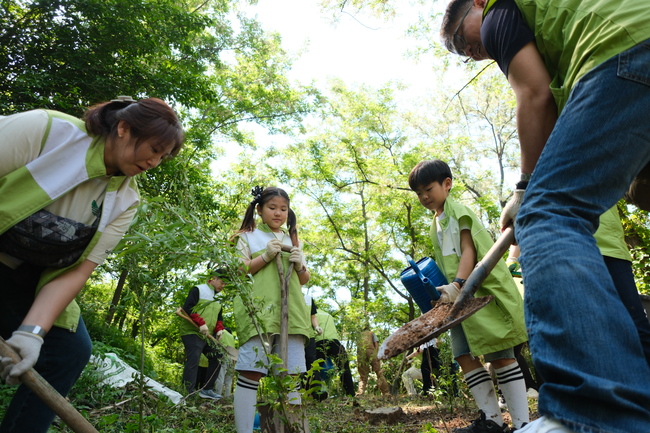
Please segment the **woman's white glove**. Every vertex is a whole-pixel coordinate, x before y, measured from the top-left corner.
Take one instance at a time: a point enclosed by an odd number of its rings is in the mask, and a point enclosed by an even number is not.
[[[441,293],[439,300],[441,302],[454,302],[458,297],[460,290],[454,282],[449,284],[437,287],[435,288]]]
[[[516,189],[513,194],[512,198],[508,202],[502,211],[500,218],[500,224],[501,230],[504,230],[506,227],[514,222],[523,200],[525,189]]]
[[[314,328],[318,335],[322,335],[323,333],[323,329],[319,326],[317,326]]]
[[[209,330],[208,326],[204,324],[199,327],[199,330],[202,335],[207,336],[209,332]]]
[[[267,263],[271,262],[281,250],[282,244],[276,237],[267,243],[266,249],[262,256],[263,260]]]
[[[289,260],[291,263],[295,263],[298,269],[302,268],[302,267],[304,260],[304,256],[302,250],[298,247],[293,247],[291,250]]]
[[[8,357],[2,358],[0,375],[5,382],[9,385],[18,385],[20,381],[19,377],[35,365],[38,359],[43,342],[43,338],[35,334],[23,331],[14,331],[11,338],[5,341],[21,356],[22,360],[16,364]]]

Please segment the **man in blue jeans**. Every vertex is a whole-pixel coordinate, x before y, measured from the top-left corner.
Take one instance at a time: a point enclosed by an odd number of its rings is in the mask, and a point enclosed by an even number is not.
[[[518,431],[525,433],[600,432],[617,433],[650,432],[650,371],[635,324],[623,305],[594,239],[599,217],[621,199],[636,176],[650,161],[650,10],[645,0],[451,0],[440,32],[449,51],[478,60],[495,59],[510,83],[517,98],[517,123],[521,149],[522,178],[501,217],[502,228],[516,219],[516,236],[522,251],[520,260],[526,287],[526,319],[535,366],[545,382],[540,391],[539,410],[544,416]]]

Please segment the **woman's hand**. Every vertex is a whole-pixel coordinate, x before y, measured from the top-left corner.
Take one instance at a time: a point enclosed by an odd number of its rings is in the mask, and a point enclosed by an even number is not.
[[[18,385],[20,382],[20,377],[35,365],[38,359],[42,345],[44,340],[38,335],[24,331],[14,331],[11,337],[5,342],[10,346],[19,354],[22,360],[15,364],[12,359],[8,357],[2,358],[0,375],[5,382],[9,385]]]

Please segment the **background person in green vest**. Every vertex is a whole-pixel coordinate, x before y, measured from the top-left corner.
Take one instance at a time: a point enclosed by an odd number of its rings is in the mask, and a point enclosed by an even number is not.
[[[340,339],[334,319],[329,313],[319,310],[316,314],[318,321],[322,328],[322,332],[315,336],[316,348],[318,356],[322,359],[330,358],[337,367],[340,374],[341,384],[346,395],[353,397],[355,394],[355,388],[352,376],[347,352]]]
[[[185,358],[183,374],[183,382],[189,395],[195,392],[198,379],[198,371],[201,354],[205,355],[208,360],[205,383],[198,396],[207,399],[221,399],[222,397],[213,390],[219,372],[221,353],[216,346],[216,341],[210,341],[209,336],[220,336],[224,330],[221,304],[216,301],[216,297],[223,289],[225,285],[223,279],[226,275],[225,270],[220,268],[209,271],[210,275],[206,283],[191,288],[185,301],[183,309],[197,326],[184,319],[180,319],[180,335],[185,348]]]
[[[502,228],[516,219],[516,237],[521,249],[520,259],[526,291],[526,317],[534,363],[545,382],[540,389],[539,410],[544,416],[525,432],[615,432],[650,431],[650,371],[633,318],[629,315],[593,237],[602,215],[624,196],[637,175],[645,172],[650,159],[650,25],[650,9],[646,0],[453,0],[447,8],[440,33],[449,51],[477,60],[494,59],[509,81],[517,99],[517,126],[521,149],[521,180],[501,216]]]
[[[219,338],[219,342],[226,350],[227,354],[223,357],[218,377],[215,383],[215,392],[226,398],[232,397],[232,390],[233,380],[235,373],[234,365],[237,359],[237,342],[235,338],[232,334],[230,328],[226,327]]]
[[[127,96],[96,105],[87,110],[83,120],[55,111],[36,110],[0,117],[0,333],[23,359],[15,365],[9,358],[3,358],[0,374],[8,384],[17,384],[22,374],[33,367],[62,395],[66,396],[90,358],[91,342],[74,299],[97,266],[102,263],[122,238],[135,214],[139,199],[135,176],[158,165],[164,158],[176,155],[180,151],[184,137],[183,129],[174,111],[163,101],[152,97],[136,101]],[[0,426],[2,432],[46,432],[55,414],[25,386],[21,384],[16,392]],[[22,226],[34,242],[28,248],[18,230]],[[41,221],[50,221],[48,228],[41,230]],[[76,229],[60,230],[61,226]]]

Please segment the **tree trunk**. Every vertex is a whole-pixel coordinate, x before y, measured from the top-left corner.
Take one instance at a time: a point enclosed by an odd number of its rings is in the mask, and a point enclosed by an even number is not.
[[[128,271],[125,267],[120,274],[119,280],[110,305],[109,310],[106,317],[106,324],[111,325],[116,310],[120,300],[128,273]]]

